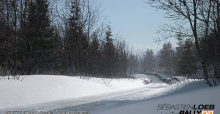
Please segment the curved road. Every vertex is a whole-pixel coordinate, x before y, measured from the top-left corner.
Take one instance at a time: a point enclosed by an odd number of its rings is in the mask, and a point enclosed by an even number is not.
[[[99,109],[113,107],[124,104],[124,103],[133,102],[140,100],[148,99],[166,94],[177,89],[178,85],[179,84],[176,84],[168,85],[160,81],[157,77],[148,75],[140,74],[138,74],[134,76],[137,78],[149,79],[152,80],[152,83],[148,84],[144,87],[138,89],[134,89],[118,92],[111,93],[109,94],[105,94],[87,97],[72,99],[63,100],[45,103],[34,105],[22,107],[12,108],[14,109],[7,109],[11,111],[15,110],[20,110],[39,111],[87,111],[92,112],[95,110],[96,113]],[[8,110],[6,109],[7,110],[0,111],[1,112]]]

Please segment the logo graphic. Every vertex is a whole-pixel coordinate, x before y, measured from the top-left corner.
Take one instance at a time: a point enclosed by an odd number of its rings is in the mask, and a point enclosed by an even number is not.
[[[185,104],[168,104],[164,103],[166,104],[159,104],[157,108],[159,110],[161,110],[161,114],[214,114],[215,105],[213,104],[202,104],[198,105],[194,104],[195,105]]]
[[[203,110],[201,114],[214,114],[214,111],[212,110]]]

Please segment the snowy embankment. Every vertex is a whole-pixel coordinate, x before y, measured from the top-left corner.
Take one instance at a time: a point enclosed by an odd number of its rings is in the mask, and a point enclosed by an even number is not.
[[[199,113],[193,111],[198,111],[191,108],[190,106],[192,106],[198,109],[199,107],[203,110],[211,110],[215,112],[209,114],[220,114],[220,96],[219,98],[220,92],[220,86],[210,88],[205,82],[206,81],[198,81],[190,84],[184,87],[169,94],[162,96],[150,99],[143,100],[138,102],[125,104],[121,106],[114,107],[103,107],[101,108],[105,110],[94,110],[90,113],[93,114],[179,114],[182,110],[186,111],[182,114],[197,114]],[[208,106],[213,105],[214,105],[214,109],[209,109],[210,107]],[[206,104],[208,109],[203,109]],[[217,84],[220,85],[220,83]]]
[[[15,109],[22,106],[24,110],[26,106],[27,107],[32,110],[48,110],[70,106],[77,105],[85,103],[94,102],[102,100],[113,100],[117,99],[122,100],[137,100],[149,98],[165,94],[178,88],[182,87],[182,84],[188,83],[186,81],[181,84],[176,84],[168,85],[162,82],[157,78],[153,76],[148,76],[141,74],[135,76],[138,78],[132,79],[110,79],[82,77],[76,76],[78,77],[60,76],[44,75],[22,76],[21,75],[20,80],[14,80],[5,78],[0,78],[0,110],[5,110],[6,108],[10,110],[14,108]],[[144,82],[152,80],[152,83],[148,84]],[[74,101],[82,102],[78,104]],[[38,108],[39,107],[44,107],[44,109]],[[89,101],[85,101],[86,98]]]

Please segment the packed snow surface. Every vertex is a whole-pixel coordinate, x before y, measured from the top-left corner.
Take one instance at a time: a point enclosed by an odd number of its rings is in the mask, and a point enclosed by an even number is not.
[[[142,79],[112,79],[81,77],[58,76],[46,75],[34,75],[32,76],[22,76],[19,78],[24,80],[20,81],[22,80],[14,80],[12,79],[8,80],[7,78],[3,79],[0,80],[0,108],[19,106],[23,105],[40,103],[58,100],[73,98],[78,98],[82,97],[95,95],[100,94],[120,91],[130,89],[140,88],[145,86]]]
[[[89,77],[84,77],[76,76],[72,77],[68,76],[42,75],[20,76],[19,80],[13,79],[12,80],[11,76],[9,81],[7,77],[0,77],[0,112],[7,110],[15,110],[20,109],[27,110],[41,110],[46,111],[66,107],[94,102],[105,100],[141,100],[151,98],[158,96],[163,95],[172,91],[179,89],[190,81],[183,80],[181,83],[177,83],[169,85],[162,82],[155,76],[149,76],[142,74],[138,74],[134,76],[137,78],[123,79],[112,79]],[[152,82],[146,85],[145,81]]]
[[[194,104],[197,109],[200,104],[202,106],[201,107],[205,105],[214,105],[214,113],[208,113],[211,114],[220,114],[220,96],[219,98],[220,92],[220,86],[214,87],[208,87],[208,85],[204,82],[206,81],[197,81],[199,82],[194,82],[186,86],[182,87],[182,88],[171,93],[166,95],[157,97],[155,98],[142,100],[137,102],[127,103],[127,104],[109,107],[102,107],[98,109],[93,110],[90,114],[179,114],[181,110],[187,111],[189,112],[184,112],[184,114],[198,114],[197,112],[193,112],[196,110],[190,108],[189,105],[194,107]],[[220,85],[219,81],[217,85]],[[203,109],[201,110],[205,110],[207,109]]]

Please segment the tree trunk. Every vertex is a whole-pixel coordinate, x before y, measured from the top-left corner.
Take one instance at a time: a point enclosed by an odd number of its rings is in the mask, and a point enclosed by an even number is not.
[[[15,40],[14,38],[15,42],[15,48],[14,52],[15,50],[14,54],[15,52],[14,65],[14,70],[13,75],[17,75],[17,2],[16,1],[12,1],[14,2],[13,5],[14,3],[13,9],[14,7],[14,19],[15,17],[14,22],[14,36]]]
[[[206,82],[211,88],[212,86],[212,85],[208,78],[208,75],[206,61],[204,59],[202,63],[203,68],[203,72],[204,78],[207,82]]]
[[[196,2],[198,1],[194,0],[193,0],[193,4],[194,16],[194,25],[193,27],[192,20],[189,16],[189,21],[192,29],[195,41],[197,52],[200,58],[199,57],[200,61],[202,61],[203,72],[204,78],[207,82],[207,84],[211,87],[212,85],[210,81],[208,80],[209,76],[207,71],[207,67],[206,62],[207,62],[204,55],[201,53],[201,49],[200,49],[198,37],[197,30],[197,9]]]

